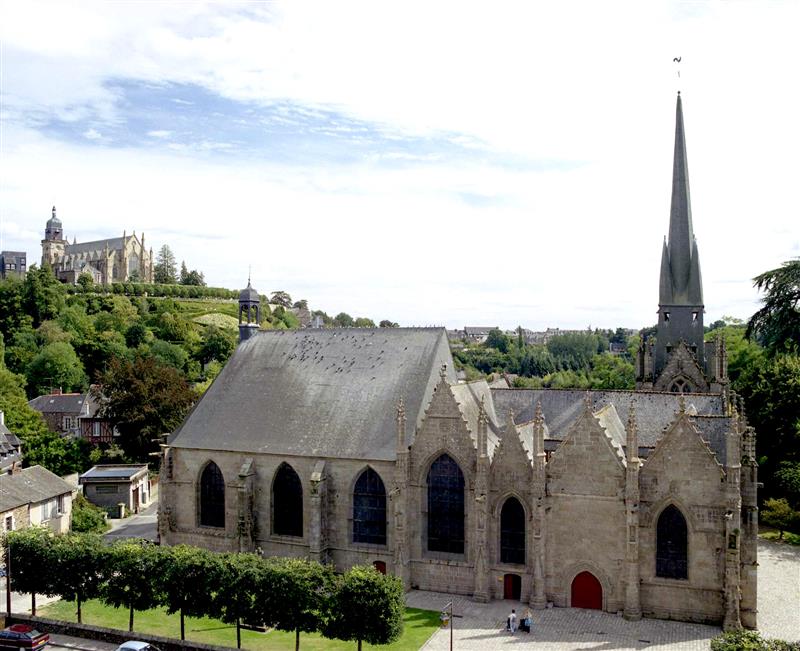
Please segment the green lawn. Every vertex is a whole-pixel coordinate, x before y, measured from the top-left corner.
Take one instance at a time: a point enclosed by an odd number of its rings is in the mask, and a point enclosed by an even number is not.
[[[782,543],[783,541],[791,545],[800,546],[800,534],[784,531]],[[759,537],[768,540],[775,541],[779,541],[779,532],[776,530],[762,530],[759,533]]]
[[[400,640],[390,645],[380,646],[363,645],[364,650],[371,649],[391,651],[415,651],[423,645],[440,624],[438,612],[406,608],[404,632]],[[208,618],[198,619],[186,617],[186,639],[236,648],[236,627]],[[134,631],[179,638],[180,634],[180,622],[178,614],[168,616],[163,609],[135,612]],[[254,651],[294,651],[295,634],[276,631],[265,633],[242,630],[242,648]],[[124,630],[128,629],[128,610],[112,608],[94,600],[82,605],[83,623]],[[316,634],[300,634],[300,650],[323,651],[351,651],[356,648],[356,643],[327,640]],[[37,609],[37,615],[72,622],[76,621],[75,602],[59,601]]]

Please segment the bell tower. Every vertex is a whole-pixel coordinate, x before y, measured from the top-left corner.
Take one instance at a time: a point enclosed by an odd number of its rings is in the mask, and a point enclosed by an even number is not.
[[[51,218],[46,222],[45,237],[41,242],[42,246],[42,265],[47,264],[55,269],[57,261],[64,255],[67,242],[63,237],[63,229],[62,224],[56,215],[56,207],[53,205]]]
[[[260,322],[260,298],[258,292],[251,285],[250,278],[248,278],[248,286],[240,292],[239,299],[239,339],[240,343],[250,338],[258,331]]]

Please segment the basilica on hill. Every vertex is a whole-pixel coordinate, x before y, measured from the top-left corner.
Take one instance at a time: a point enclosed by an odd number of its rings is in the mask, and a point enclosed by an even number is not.
[[[65,237],[61,220],[56,215],[55,205],[45,227],[45,237],[42,241],[42,265],[48,264],[53,270],[57,278],[63,282],[75,284],[82,273],[89,273],[95,283],[107,285],[116,282],[153,282],[153,250],[145,250],[145,239],[143,233],[140,240],[135,233],[129,236],[124,232],[122,237],[79,243],[73,238],[71,245]]]
[[[445,331],[433,328],[258,330],[259,294],[248,285],[240,297],[240,344],[220,375],[162,449],[159,533],[163,544],[196,543],[218,551],[238,550],[316,559],[341,569],[364,562],[401,577],[406,587],[468,595],[475,600],[516,599],[538,610],[547,606],[599,609],[637,619],[642,616],[721,624],[727,629],[756,626],[757,471],[754,434],[728,385],[725,343],[703,341],[704,304],[698,247],[693,233],[682,103],[678,95],[669,232],[662,251],[657,336],[639,347],[636,391],[537,390],[490,388],[485,381],[458,383]]]

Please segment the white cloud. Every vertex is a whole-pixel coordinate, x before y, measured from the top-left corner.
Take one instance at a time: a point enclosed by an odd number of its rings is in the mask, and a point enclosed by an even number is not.
[[[239,286],[250,263],[263,291],[281,288],[308,298],[314,307],[416,323],[494,322],[509,326],[643,325],[654,321],[660,242],[667,229],[676,77],[671,57],[681,54],[693,206],[711,320],[727,312],[746,318],[756,304],[748,279],[798,251],[797,152],[800,148],[800,88],[792,82],[800,50],[794,31],[800,17],[798,4],[550,3],[443,3],[300,2],[260,4],[177,3],[49,4],[22,2],[3,4],[4,93],[7,110],[3,163],[8,181],[0,191],[9,223],[34,223],[55,201],[68,231],[95,237],[143,227],[154,246],[167,241],[214,284]],[[231,145],[212,132],[195,148],[169,141],[163,153],[70,146],[19,127],[19,116],[29,113],[97,123],[83,134],[100,138],[104,122],[119,123],[121,96],[107,82],[120,79],[197,84],[228,98],[263,103],[288,101],[312,118],[323,108],[388,127],[396,136],[441,134],[498,162],[454,162],[411,150],[383,154],[403,163],[389,172],[375,160],[343,166],[327,160],[297,169],[266,162],[213,160]],[[580,161],[584,165],[563,173],[514,169],[518,158]],[[38,251],[38,237],[17,239],[32,253]],[[168,142],[173,134],[158,128],[147,134]],[[490,199],[470,204],[466,195]]]
[[[103,136],[100,132],[93,128],[90,128],[81,134],[87,139],[90,140],[101,140]]]

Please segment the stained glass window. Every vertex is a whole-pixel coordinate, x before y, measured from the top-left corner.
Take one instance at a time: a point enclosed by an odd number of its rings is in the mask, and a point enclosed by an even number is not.
[[[448,454],[443,454],[432,464],[428,474],[428,550],[464,554],[464,476],[457,463]]]
[[[656,576],[665,578],[688,579],[687,546],[687,525],[684,517],[678,508],[670,504],[661,514],[658,520],[657,527],[656,562]]]
[[[205,526],[225,528],[225,490],[224,479],[220,469],[214,462],[209,462],[202,472],[200,486],[200,525]]]
[[[302,486],[299,477],[292,467],[284,462],[279,468],[274,479],[272,491],[273,519],[273,533],[277,535],[303,536],[303,507]]]
[[[353,542],[386,545],[386,493],[384,484],[379,475],[371,468],[367,468],[359,477],[354,488],[353,501]]]
[[[505,502],[501,511],[501,563],[525,564],[525,516],[523,507],[515,497],[509,497]]]

